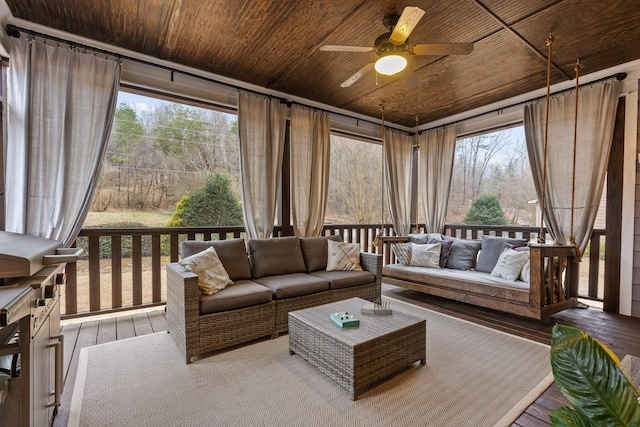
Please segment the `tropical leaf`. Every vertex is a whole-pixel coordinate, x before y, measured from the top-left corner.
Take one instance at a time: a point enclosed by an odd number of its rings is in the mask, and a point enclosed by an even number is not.
[[[574,410],[570,408],[566,407],[561,407],[549,413],[550,418],[554,427],[593,427],[594,425],[590,420]]]
[[[620,369],[617,358],[611,356],[611,351],[578,329],[560,325],[555,325],[552,332],[551,361],[552,369],[556,383],[575,411],[594,425],[601,426],[640,426],[640,406],[637,393]],[[569,412],[563,411],[559,414],[564,418]],[[561,425],[582,425],[580,424],[557,424]]]

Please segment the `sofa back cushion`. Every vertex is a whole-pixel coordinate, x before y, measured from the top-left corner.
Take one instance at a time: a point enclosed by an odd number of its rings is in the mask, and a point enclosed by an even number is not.
[[[293,236],[288,237],[283,237],[267,239],[251,239],[248,244],[249,248],[249,254],[252,272],[254,278],[294,273],[306,273],[306,268],[300,244],[300,238]]]
[[[307,238],[301,238],[300,241],[301,248],[303,255],[307,274],[316,271],[326,270],[328,255],[328,240],[339,242],[343,241],[340,235],[331,235],[329,236]]]
[[[185,241],[180,244],[180,255],[182,259],[205,250],[210,247],[214,248],[224,268],[232,281],[251,279],[251,270],[244,239],[229,239],[231,240],[209,241]]]

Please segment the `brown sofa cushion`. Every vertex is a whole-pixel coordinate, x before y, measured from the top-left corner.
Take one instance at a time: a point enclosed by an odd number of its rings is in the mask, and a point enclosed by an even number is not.
[[[261,285],[250,280],[241,280],[212,295],[201,295],[199,299],[200,315],[220,312],[252,306],[268,302],[272,300],[272,294],[271,290]]]
[[[272,290],[273,298],[277,300],[301,296],[329,290],[330,288],[328,281],[319,277],[304,273],[294,273],[290,274],[262,277],[254,280]]]
[[[325,270],[327,265],[328,251],[328,245],[327,241],[330,240],[338,242],[342,241],[341,235],[331,235],[327,236],[308,238],[301,238],[300,243],[306,267],[306,272],[308,273],[316,271]]]
[[[213,247],[229,276],[231,280],[235,282],[239,280],[251,279],[251,270],[246,250],[245,241],[242,239],[229,239],[231,240],[209,241],[185,241],[180,244],[180,255],[182,259],[205,250],[209,247]]]
[[[294,236],[284,237],[266,239],[253,239],[249,240],[249,255],[253,278],[293,273],[302,273],[306,272],[306,268],[300,244],[299,238]]]
[[[331,289],[339,289],[369,284],[375,281],[375,275],[367,271],[318,271],[310,273],[311,275],[322,278],[329,281]]]

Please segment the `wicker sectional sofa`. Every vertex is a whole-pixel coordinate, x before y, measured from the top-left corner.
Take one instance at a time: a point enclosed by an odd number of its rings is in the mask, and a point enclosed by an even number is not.
[[[168,331],[184,354],[187,363],[191,362],[193,357],[267,336],[274,338],[288,330],[288,312],[353,297],[373,300],[379,297],[381,288],[382,255],[360,252],[360,261],[363,271],[326,271],[328,251],[328,240],[341,241],[340,236],[310,238],[286,237],[250,240],[247,245],[243,239],[215,241],[186,241],[180,245],[180,256],[184,258],[213,246],[233,284],[212,295],[203,295],[198,286],[198,276],[177,263],[167,263],[167,313]]]

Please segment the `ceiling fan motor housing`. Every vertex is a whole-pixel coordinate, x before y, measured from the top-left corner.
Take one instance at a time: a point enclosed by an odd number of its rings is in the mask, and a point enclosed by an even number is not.
[[[403,43],[398,45],[393,43],[389,41],[390,35],[391,37],[391,32],[387,32],[377,37],[374,44],[376,53],[381,56],[387,55],[393,53],[404,53],[408,51],[408,39]]]

